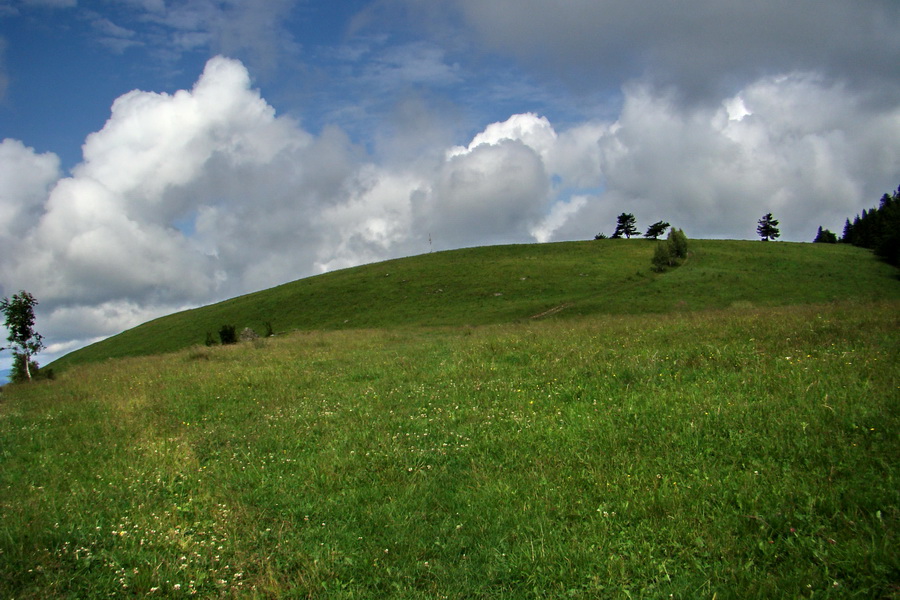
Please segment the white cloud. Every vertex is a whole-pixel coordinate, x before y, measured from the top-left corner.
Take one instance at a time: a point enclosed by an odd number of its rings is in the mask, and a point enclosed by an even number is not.
[[[591,197],[581,195],[577,195],[572,197],[569,201],[560,201],[553,205],[546,217],[531,229],[530,233],[538,243],[545,243],[551,241],[555,233],[568,221],[587,205]]]
[[[647,223],[662,218],[685,228],[688,235],[747,238],[755,238],[755,221],[768,210],[781,219],[784,239],[810,240],[819,224],[838,231],[844,219],[876,201],[885,190],[895,188],[900,150],[894,141],[900,133],[900,107],[873,107],[860,95],[815,76],[800,73],[761,79],[740,91],[740,109],[734,98],[724,99],[719,107],[690,108],[645,86],[628,87],[621,117],[598,137],[604,191],[560,230],[560,235],[579,236],[614,225],[613,214],[627,209]]]
[[[38,154],[18,140],[6,139],[0,142],[0,231],[6,231],[8,236],[0,236],[0,243],[10,241],[19,232],[23,231],[41,210],[49,190],[56,182],[60,175],[60,159],[52,153]],[[1,247],[4,254],[16,252],[11,244]]]
[[[556,133],[548,120],[533,113],[512,115],[507,121],[489,124],[484,131],[477,134],[467,148],[456,147],[447,152],[450,157],[471,152],[477,147],[485,144],[490,145],[496,145],[505,140],[519,141],[531,148],[546,160],[557,139]]]
[[[304,217],[318,213],[318,204],[330,202],[344,179],[337,164],[348,142],[327,134],[315,141],[288,119],[275,117],[274,111],[251,87],[246,69],[235,60],[212,59],[193,89],[170,95],[134,91],[118,99],[104,128],[86,139],[83,162],[50,190],[58,175],[58,158],[37,154],[11,139],[2,145],[3,168],[15,173],[3,178],[3,221],[20,225],[0,236],[4,248],[17,243],[29,252],[5,252],[0,267],[4,280],[33,292],[49,310],[79,311],[103,304],[110,322],[118,323],[247,290],[247,285],[269,286],[300,270],[306,257],[290,252],[308,231]],[[259,267],[281,250],[293,259],[276,271]]]
[[[527,239],[529,230],[536,220],[540,219],[548,201],[549,179],[539,154],[532,148],[519,140],[501,139],[495,144],[481,143],[463,153],[451,155],[441,167],[436,175],[430,194],[422,196],[414,206],[417,221],[432,234],[435,241],[441,249],[480,244],[513,242]]]
[[[61,180],[57,156],[37,153],[14,139],[0,142],[0,281],[6,293],[26,288],[38,297],[41,329],[56,352],[128,328],[155,316],[278,284],[322,271],[437,249],[499,243],[591,238],[599,231],[611,232],[618,212],[634,212],[640,229],[661,218],[685,229],[689,236],[754,238],[756,219],[770,210],[780,219],[784,239],[810,240],[819,224],[838,231],[845,217],[874,204],[883,192],[895,188],[900,154],[900,107],[868,103],[863,95],[819,76],[797,73],[759,79],[714,103],[690,107],[646,84],[625,87],[623,109],[615,120],[577,123],[560,131],[545,117],[526,112],[487,126],[464,145],[447,145],[436,115],[415,102],[406,112],[425,125],[427,147],[403,144],[396,157],[364,150],[336,126],[311,134],[273,109],[254,88],[242,63],[219,57],[212,59],[192,89],[169,94],[133,91],[115,100],[108,122],[84,142],[84,160]]]

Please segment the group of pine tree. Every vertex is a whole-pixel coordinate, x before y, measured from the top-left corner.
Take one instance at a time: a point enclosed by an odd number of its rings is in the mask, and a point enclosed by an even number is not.
[[[847,218],[841,239],[834,233],[819,226],[813,243],[845,243],[873,250],[875,254],[890,264],[900,267],[900,187],[892,194],[885,193],[880,200],[879,206],[864,210],[851,221]],[[618,216],[616,230],[610,237],[614,239],[623,237],[630,238],[638,233],[635,216],[629,213],[623,213]],[[767,213],[759,221],[757,232],[764,241],[779,238],[778,220],[774,219],[771,213]],[[659,221],[649,227],[643,237],[655,240],[670,227],[669,222]],[[606,239],[607,235],[600,233],[594,239]],[[663,264],[661,254],[659,265]],[[681,236],[685,235],[679,230]]]
[[[868,210],[864,210],[851,221],[847,218],[840,242],[847,243],[872,250],[880,257],[892,265],[900,267],[900,186],[893,194],[884,193],[878,206]],[[815,242],[833,242],[836,235],[820,227]]]

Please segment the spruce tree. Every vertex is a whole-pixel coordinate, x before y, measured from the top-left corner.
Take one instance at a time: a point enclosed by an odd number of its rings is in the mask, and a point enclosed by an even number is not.
[[[834,233],[827,229],[824,229],[820,226],[819,226],[816,237],[814,238],[813,243],[837,243],[837,237]]]

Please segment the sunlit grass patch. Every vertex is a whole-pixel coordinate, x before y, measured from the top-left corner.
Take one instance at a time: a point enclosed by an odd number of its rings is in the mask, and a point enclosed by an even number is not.
[[[166,356],[101,363],[65,373],[57,381],[7,390],[0,413],[0,595],[21,598],[144,596],[469,598],[473,597],[680,598],[891,597],[899,580],[897,471],[900,343],[897,303],[850,303],[774,309],[740,309],[651,317],[616,316],[469,328],[319,332],[271,339],[264,349],[249,345],[204,349],[209,358],[197,360],[190,349]]]

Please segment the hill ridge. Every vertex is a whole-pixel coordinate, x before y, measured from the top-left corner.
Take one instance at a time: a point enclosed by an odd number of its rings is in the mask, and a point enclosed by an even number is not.
[[[690,261],[662,275],[650,271],[654,242],[637,240],[603,240],[477,247],[392,259],[309,277],[201,307],[161,317],[71,353],[52,363],[54,369],[111,358],[165,353],[202,343],[226,324],[260,330],[269,322],[279,334],[300,330],[314,330],[481,325],[521,322],[536,318],[570,318],[601,314],[648,314],[738,306],[804,304],[856,298],[865,300],[900,299],[900,282],[895,269],[877,260],[870,251],[845,245],[725,240],[690,240]]]

